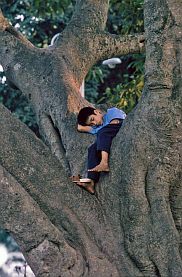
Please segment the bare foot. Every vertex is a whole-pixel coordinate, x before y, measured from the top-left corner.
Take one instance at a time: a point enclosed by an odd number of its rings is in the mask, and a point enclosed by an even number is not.
[[[88,169],[88,171],[103,172],[109,172],[109,168],[108,164],[102,163],[101,163],[95,167],[91,169]]]
[[[89,193],[94,194],[95,192],[95,184],[93,180],[90,180],[90,182],[76,182],[77,185],[82,188],[88,191]]]

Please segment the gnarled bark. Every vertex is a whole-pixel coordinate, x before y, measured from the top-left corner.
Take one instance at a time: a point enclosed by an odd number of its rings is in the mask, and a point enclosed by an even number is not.
[[[112,145],[110,160],[111,173],[102,177],[96,189],[97,193],[94,197],[77,187],[69,181],[69,174],[84,170],[86,150],[89,142],[86,135],[77,133],[75,126],[75,115],[79,108],[90,103],[80,97],[79,90],[81,83],[89,68],[99,59],[105,55],[127,53],[131,50],[141,52],[143,39],[141,35],[126,40],[104,33],[108,1],[77,1],[76,10],[70,23],[53,46],[46,49],[37,49],[19,36],[7,31],[8,25],[1,14],[0,18],[1,26],[6,26],[0,29],[1,47],[0,60],[11,82],[30,98],[37,114],[39,125],[45,138],[58,158],[51,154],[50,150],[25,127],[1,106],[0,161],[2,167],[0,171],[1,179],[1,197],[0,206],[3,212],[0,222],[8,231],[12,232],[37,276],[53,276],[52,260],[45,258],[45,251],[54,257],[55,276],[162,276],[177,277],[182,275],[181,249],[182,189],[181,177],[182,173],[182,86],[181,63],[182,59],[181,36],[181,6],[176,0],[152,1],[145,1],[145,17],[146,59],[145,86],[140,103],[127,117]],[[34,226],[28,228],[30,215]],[[80,17],[79,9],[83,12],[84,18]],[[11,203],[12,209],[8,208],[7,203]],[[24,208],[21,216],[20,205]],[[117,45],[115,53],[113,44]]]

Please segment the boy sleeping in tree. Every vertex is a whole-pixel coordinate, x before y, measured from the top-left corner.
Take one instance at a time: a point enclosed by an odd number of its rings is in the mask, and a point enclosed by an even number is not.
[[[99,110],[92,107],[85,107],[80,110],[77,119],[78,124],[76,129],[80,132],[86,132],[92,134],[96,134],[97,136],[96,140],[88,149],[88,161],[87,166],[88,170],[87,179],[78,179],[78,177],[72,178],[73,182],[74,182],[81,187],[87,190],[89,193],[94,194],[95,190],[95,185],[97,181],[98,183],[100,172],[109,172],[109,156],[112,140],[118,132],[126,115],[123,111],[116,108],[115,107],[108,109],[106,113],[104,113]]]

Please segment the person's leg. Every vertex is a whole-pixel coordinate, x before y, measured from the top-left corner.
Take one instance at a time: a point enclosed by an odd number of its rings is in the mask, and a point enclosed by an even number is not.
[[[101,157],[100,164],[99,162],[96,166],[89,169],[89,172],[99,172],[103,171],[108,172],[109,170],[109,157],[112,140],[115,137],[119,130],[121,126],[121,124],[111,124],[113,125],[108,125],[100,130],[98,133],[97,138],[97,151],[100,151],[101,155]]]
[[[87,167],[88,171],[87,175],[90,179],[94,180],[95,184],[97,181],[98,183],[99,177],[100,174],[97,172],[90,172],[90,169],[94,168],[96,166],[100,163],[101,159],[101,152],[97,150],[97,139],[96,142],[91,145],[88,149],[88,154]]]
[[[87,166],[88,170],[88,179],[91,179],[86,182],[77,182],[77,185],[88,191],[89,193],[94,194],[95,192],[95,183],[98,182],[100,174],[101,171],[105,171],[108,172],[109,170],[109,162],[108,164],[110,149],[113,137],[115,137],[121,125],[117,124],[116,126],[116,123],[114,127],[109,125],[105,127],[100,130],[97,136],[97,141],[89,147],[88,152],[88,162]]]
[[[95,192],[95,184],[94,180],[90,179],[90,181],[84,182],[81,181],[81,178],[79,182],[76,182],[77,185],[82,188],[88,191],[89,193],[94,194]]]
[[[89,192],[89,193],[94,194],[95,190],[95,183],[98,182],[99,178],[99,172],[89,172],[89,169],[94,167],[99,164],[101,159],[100,154],[101,153],[97,151],[97,142],[94,142],[88,149],[88,157],[87,164],[88,172],[87,174],[88,180],[84,182],[83,183],[82,178],[80,181],[76,182],[76,184]]]
[[[93,166],[90,170],[89,168],[88,171],[91,175],[91,172],[95,172],[93,173],[100,172],[109,172],[109,153],[105,151],[101,151],[101,160],[99,164],[94,167]]]

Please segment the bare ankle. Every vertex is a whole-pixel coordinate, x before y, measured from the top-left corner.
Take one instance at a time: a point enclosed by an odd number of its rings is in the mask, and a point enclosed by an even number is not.
[[[109,167],[109,165],[107,161],[101,161],[99,165],[106,167]]]

